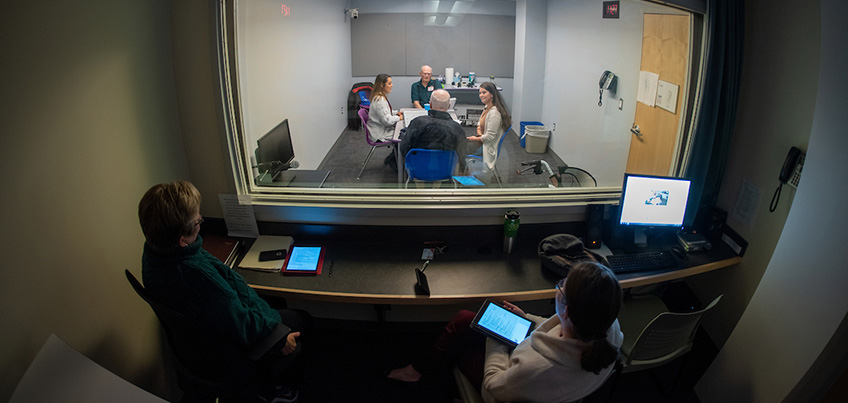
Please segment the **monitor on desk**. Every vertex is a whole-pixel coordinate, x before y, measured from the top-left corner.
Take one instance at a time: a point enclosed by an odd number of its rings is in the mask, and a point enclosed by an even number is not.
[[[294,152],[290,133],[288,120],[285,119],[267,133],[257,140],[256,159],[257,165],[260,173],[268,173],[274,176],[291,167],[294,159]]]
[[[635,233],[635,241],[636,245],[645,243],[641,237],[645,228],[653,227],[682,228],[689,196],[690,181],[682,178],[629,174],[625,174],[620,204],[620,215],[619,224],[626,227],[633,227],[640,230]]]

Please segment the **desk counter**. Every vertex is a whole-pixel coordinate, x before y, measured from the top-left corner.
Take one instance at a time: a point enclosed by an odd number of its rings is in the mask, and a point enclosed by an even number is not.
[[[416,279],[414,269],[421,267],[422,244],[403,244],[392,240],[384,243],[339,243],[327,244],[323,272],[318,276],[302,277],[237,269],[251,286],[261,294],[311,300],[352,303],[422,305],[463,303],[491,298],[496,300],[507,299],[513,301],[542,300],[554,297],[554,285],[559,276],[541,267],[536,251],[536,245],[518,244],[512,254],[502,253],[499,244],[451,244],[445,254],[435,256],[426,270],[431,296],[417,295],[415,291]],[[717,244],[708,252],[689,255],[677,269],[620,275],[619,279],[623,289],[678,279],[734,265],[742,260],[724,244]]]

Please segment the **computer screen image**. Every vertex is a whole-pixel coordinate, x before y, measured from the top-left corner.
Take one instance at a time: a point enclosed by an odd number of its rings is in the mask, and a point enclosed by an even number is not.
[[[279,162],[279,164],[272,164],[278,169],[285,169],[287,164],[291,162],[294,158],[294,152],[290,132],[288,120],[284,119],[283,121],[257,140],[256,159],[257,164],[270,163],[275,163]]]
[[[687,207],[691,182],[687,179],[655,176],[625,174],[620,205],[620,224],[628,226],[661,227],[682,227]]]

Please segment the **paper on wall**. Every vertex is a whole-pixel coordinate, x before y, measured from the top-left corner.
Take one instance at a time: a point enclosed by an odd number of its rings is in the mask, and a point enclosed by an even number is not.
[[[640,71],[639,80],[639,86],[637,94],[637,101],[652,107],[655,106],[655,102],[657,95],[657,91],[659,78],[659,74],[646,71]]]
[[[677,98],[678,98],[679,86],[665,81],[659,80],[658,84],[656,100],[656,105],[674,114],[676,110]]]
[[[228,231],[228,236],[248,238],[257,238],[259,233],[254,213],[249,195],[219,194],[219,200],[224,216],[225,223]]]

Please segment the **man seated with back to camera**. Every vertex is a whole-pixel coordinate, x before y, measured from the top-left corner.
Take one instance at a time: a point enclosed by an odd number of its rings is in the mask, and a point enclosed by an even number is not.
[[[142,258],[142,277],[146,290],[162,304],[182,314],[203,328],[215,330],[221,339],[248,350],[262,340],[281,322],[293,330],[257,361],[272,396],[279,397],[278,401],[294,401],[283,398],[296,398],[297,390],[291,387],[295,359],[299,354],[299,337],[311,327],[311,315],[301,310],[275,310],[254,291],[238,273],[202,248],[203,241],[199,233],[203,219],[200,214],[201,194],[191,183],[184,181],[154,185],[142,197],[138,209],[139,220],[146,240]],[[289,385],[285,390],[274,390],[280,383]],[[209,351],[210,356],[215,356],[217,352]]]
[[[411,149],[416,148],[436,150],[453,150],[457,153],[458,164],[458,172],[465,172],[466,168],[465,158],[467,154],[467,137],[461,126],[453,120],[447,111],[450,104],[450,94],[444,89],[434,90],[430,100],[431,108],[427,116],[421,116],[412,120],[401,139],[400,150],[403,156]]]

